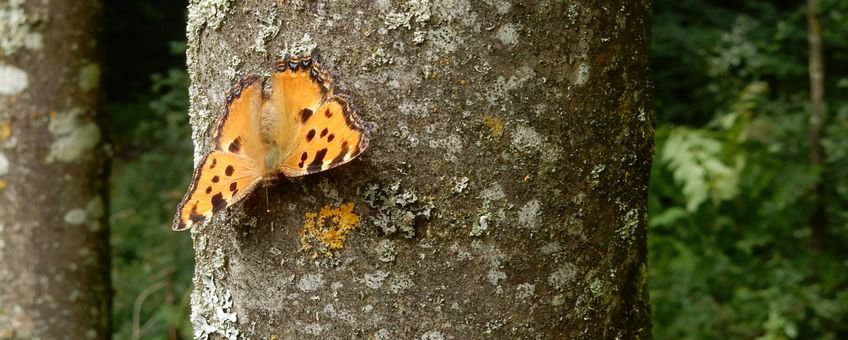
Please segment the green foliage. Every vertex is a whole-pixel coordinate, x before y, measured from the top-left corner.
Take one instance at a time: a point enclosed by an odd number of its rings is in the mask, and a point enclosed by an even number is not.
[[[192,150],[187,114],[188,98],[188,78],[185,70],[173,69],[162,75],[153,75],[149,99],[133,103],[116,103],[111,108],[119,157],[113,162],[111,215],[112,235],[112,274],[115,293],[113,318],[115,338],[164,338],[178,334],[183,338],[191,338],[191,329],[188,321],[190,288],[193,266],[193,252],[189,235],[171,231],[170,224],[177,204],[187,186],[188,174],[191,168]]]
[[[848,236],[848,123],[848,99],[836,93],[848,87],[848,54],[845,50],[848,33],[848,4],[835,0],[822,0],[829,115],[833,116],[822,141],[828,159],[822,166],[812,166],[809,161],[808,88],[805,9],[794,4],[748,1],[728,5],[720,1],[657,2],[653,47],[657,105],[657,158],[653,168],[650,199],[649,254],[654,335],[658,338],[743,338],[776,339],[811,338],[835,339],[848,337],[848,266],[846,255]],[[828,215],[829,241],[822,251],[811,250],[810,212],[822,204]],[[818,183],[825,183],[823,194],[816,191]]]

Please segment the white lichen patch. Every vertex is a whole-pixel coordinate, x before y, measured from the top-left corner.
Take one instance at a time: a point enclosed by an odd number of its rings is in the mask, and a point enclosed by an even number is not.
[[[488,224],[491,217],[489,214],[483,214],[478,219],[478,223],[473,226],[469,236],[477,237],[482,236],[488,229]]]
[[[611,297],[608,295],[609,291],[609,283],[604,280],[598,279],[596,278],[590,282],[589,287],[592,297],[598,300],[603,303],[607,303]]]
[[[600,177],[606,167],[606,165],[602,164],[597,164],[599,165],[595,165],[591,171],[591,178],[590,182],[592,186],[597,186],[600,182]]]
[[[420,338],[422,340],[443,340],[446,338],[445,337],[441,332],[433,330],[434,331],[429,331],[423,334]]]
[[[52,118],[48,125],[48,129],[54,137],[54,142],[50,145],[50,149],[46,159],[47,162],[60,161],[68,162],[76,160],[94,148],[99,143],[101,136],[100,130],[94,122],[87,118],[83,117],[80,109],[72,109],[70,112],[58,114]]]
[[[427,37],[434,47],[439,51],[445,53],[454,53],[464,42],[461,36],[460,37],[454,29],[448,26],[443,26],[427,32]]]
[[[517,150],[526,153],[533,152],[537,152],[541,150],[545,142],[545,138],[531,127],[526,125],[518,125],[512,135],[511,146]]]
[[[429,220],[435,205],[431,198],[420,198],[417,193],[413,191],[401,190],[400,182],[396,182],[383,188],[376,184],[369,184],[362,193],[363,199],[371,208],[376,210],[370,216],[368,222],[378,227],[386,235],[391,235],[399,232],[404,238],[414,238],[416,233],[415,227],[418,222]]]
[[[349,324],[354,325],[357,323],[353,315],[350,311],[343,309],[337,309],[333,304],[329,304],[324,307],[322,312],[326,315],[332,318],[344,321]]]
[[[421,24],[425,23],[430,19],[431,13],[431,4],[429,0],[407,0],[400,11],[395,11],[387,13],[384,18],[384,22],[389,30],[396,29],[400,27],[411,29],[413,23]]]
[[[231,294],[226,287],[217,287],[212,277],[203,275],[201,279],[202,286],[197,289],[193,295],[192,312],[190,319],[193,326],[195,339],[208,339],[211,335],[216,334],[223,338],[230,340],[237,340],[239,337],[239,331],[236,326],[237,316],[233,309],[233,303]]]
[[[46,19],[47,14],[46,9],[47,6],[28,6],[32,12],[28,13],[24,5],[25,0],[6,0],[0,2],[0,50],[2,54],[8,56],[23,48],[34,50],[43,48],[43,36],[37,32],[33,32],[36,25]]]
[[[468,186],[469,182],[469,178],[464,176],[460,178],[458,178],[454,177],[453,185],[452,189],[452,193],[456,194],[460,194],[463,193]]]
[[[429,144],[430,148],[442,150],[445,152],[441,155],[445,161],[452,162],[458,162],[458,155],[463,151],[464,144],[461,138],[458,134],[451,133],[445,138],[430,140]]]
[[[401,293],[411,288],[415,285],[410,276],[405,274],[394,274],[389,280],[389,291],[395,294]]]
[[[634,208],[628,211],[623,218],[622,226],[616,230],[616,232],[622,240],[625,240],[631,243],[636,232],[636,229],[639,223],[639,216],[640,218],[639,210]]]
[[[310,335],[317,336],[324,332],[326,326],[319,323],[311,323],[304,326],[303,329],[304,332]]]
[[[541,203],[535,199],[528,202],[519,210],[518,217],[519,226],[524,228],[531,229],[537,229],[536,221],[541,209]]]
[[[521,301],[525,301],[534,297],[535,295],[535,284],[527,283],[521,283],[516,288],[516,299]]]
[[[486,91],[482,91],[478,95],[479,99],[486,100],[489,104],[494,105],[501,103],[505,103],[507,98],[514,92],[520,90],[527,82],[535,77],[536,73],[533,69],[526,65],[522,65],[508,78],[500,75],[493,84],[488,85]],[[483,69],[488,68],[484,64]]]
[[[90,63],[81,68],[78,79],[78,85],[82,91],[87,92],[98,88],[100,83],[101,70],[98,64],[94,63]]]
[[[479,32],[481,24],[478,20],[478,14],[472,10],[471,2],[468,0],[434,0],[432,8],[433,16],[437,18],[443,23],[450,23],[448,24],[458,23],[466,27],[470,28],[472,32]]]
[[[324,286],[325,282],[321,274],[306,274],[297,282],[297,288],[304,292],[312,292],[318,290]]]
[[[429,116],[433,109],[433,105],[429,99],[425,99],[423,100],[414,100],[416,101],[409,100],[405,101],[398,105],[398,111],[402,114],[415,117],[416,118],[425,118]]]
[[[304,34],[299,40],[295,42],[290,46],[289,50],[284,52],[280,57],[284,56],[286,52],[293,54],[298,54],[302,55],[311,53],[318,45],[316,41],[307,33]]]
[[[590,66],[586,63],[582,63],[578,65],[578,66],[575,72],[574,79],[574,84],[580,86],[586,84],[589,77]]]
[[[518,42],[520,34],[518,33],[519,28],[517,25],[510,23],[506,23],[499,28],[495,33],[495,37],[502,43],[510,47],[515,46]]]
[[[559,241],[553,241],[541,247],[539,250],[542,254],[549,255],[551,255],[560,252],[562,248]]]
[[[508,13],[510,11],[511,7],[511,3],[505,0],[484,0],[484,2],[490,6],[494,6],[496,10],[499,15],[503,15]]]
[[[387,263],[395,261],[397,254],[396,247],[394,241],[386,239],[379,241],[377,248],[375,249],[381,262],[385,262]]]
[[[3,176],[9,173],[10,165],[7,157],[1,151],[0,154],[0,176]]]
[[[205,26],[214,30],[218,28],[224,19],[233,1],[234,0],[191,0],[189,5],[187,31],[190,33],[197,33]]]
[[[387,329],[383,328],[373,333],[373,336],[375,340],[388,340],[393,339],[390,332]]]
[[[83,223],[87,220],[87,212],[83,209],[76,208],[78,209],[73,209],[66,212],[63,219],[67,223],[71,225],[79,225]]]
[[[10,65],[0,65],[0,95],[17,95],[27,88],[29,84],[27,73],[21,69]]]
[[[577,267],[570,263],[564,263],[559,269],[549,275],[548,280],[548,284],[553,288],[559,291],[563,291],[567,290],[569,284],[573,283],[576,279],[577,271]]]
[[[383,284],[385,280],[389,275],[389,273],[384,271],[377,271],[373,273],[368,273],[364,274],[363,283],[368,287],[372,289],[379,289]]]
[[[484,206],[486,207],[490,206],[492,202],[503,200],[506,196],[503,188],[499,183],[495,182],[488,188],[483,190],[479,196],[479,197],[483,202]]]
[[[266,8],[268,10],[268,14],[264,15],[256,15],[262,23],[260,23],[255,31],[253,50],[256,52],[262,53],[266,52],[266,43],[272,38],[277,35],[281,27],[280,22],[282,20],[282,16],[274,15],[275,8],[273,5]]]
[[[499,283],[500,280],[503,280],[507,278],[507,277],[506,273],[500,270],[494,269],[490,269],[487,273],[486,278],[487,276],[487,281],[494,286],[498,287],[498,290],[500,290]]]

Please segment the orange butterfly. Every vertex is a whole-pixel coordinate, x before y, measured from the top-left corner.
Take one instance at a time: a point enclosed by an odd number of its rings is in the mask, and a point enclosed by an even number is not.
[[[203,222],[215,213],[244,199],[262,181],[276,177],[281,173],[287,177],[301,176],[326,170],[348,162],[357,157],[369,144],[369,130],[350,105],[346,96],[333,94],[332,79],[322,70],[317,51],[308,56],[288,56],[275,63],[275,73],[267,80],[254,75],[243,79],[227,93],[227,110],[219,119],[213,138],[214,147],[201,161],[195,170],[193,180],[186,195],[178,206],[172,226],[173,230],[185,230]],[[269,96],[264,94],[264,83],[271,81]]]

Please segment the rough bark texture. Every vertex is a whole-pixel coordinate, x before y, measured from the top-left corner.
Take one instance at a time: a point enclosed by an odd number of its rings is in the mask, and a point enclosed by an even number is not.
[[[192,231],[197,261],[192,299],[192,318],[197,336],[263,338],[459,338],[641,338],[651,334],[646,284],[646,194],[653,147],[652,109],[649,98],[648,50],[650,1],[490,1],[436,0],[325,2],[269,1],[192,1],[189,7],[187,62],[191,79],[191,117],[199,156],[208,148],[208,126],[224,110],[224,91],[245,74],[270,74],[272,62],[287,50],[302,53],[317,45],[340,93],[350,94],[363,117],[374,124],[371,146],[359,160],[331,171],[292,181],[283,179],[256,191],[249,199]],[[361,221],[343,242],[344,248],[327,255],[327,233],[310,233],[309,214],[349,203]],[[313,248],[302,251],[301,234]]]
[[[94,119],[99,99],[99,70],[95,32],[100,6],[97,1],[0,1],[0,138],[0,339],[104,339],[109,337],[110,295],[107,226],[104,212],[107,165],[99,128]]]

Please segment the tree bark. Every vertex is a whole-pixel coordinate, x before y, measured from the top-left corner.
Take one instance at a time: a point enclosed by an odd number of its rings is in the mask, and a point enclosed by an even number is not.
[[[0,4],[0,109],[0,338],[41,339],[104,339],[110,336],[110,297],[108,228],[105,212],[107,163],[101,131],[95,119],[99,100],[99,61],[96,32],[100,8],[98,1],[5,1]]]
[[[224,110],[224,91],[246,74],[270,74],[273,63],[285,50],[302,53],[317,45],[340,93],[349,93],[360,114],[374,125],[370,147],[359,160],[330,171],[295,180],[283,179],[258,189],[247,200],[192,231],[197,262],[192,299],[192,320],[197,337],[234,338],[442,338],[646,338],[651,335],[646,283],[646,209],[648,180],[653,151],[653,123],[648,62],[651,2],[632,1],[514,2],[502,1],[356,1],[352,2],[262,1],[217,2],[200,0],[189,3],[188,54],[192,121],[197,161],[208,148],[209,126]],[[316,219],[334,215],[360,222],[345,238],[316,227]],[[324,225],[338,226],[340,220],[325,219]]]
[[[821,143],[823,126],[826,119],[824,95],[825,90],[822,28],[818,16],[818,0],[807,0],[807,12],[809,53],[810,103],[810,162],[812,167],[819,171],[820,177],[813,191],[813,208],[809,219],[811,228],[812,248],[816,251],[823,251],[828,239],[828,222],[826,197],[827,193],[826,180],[822,179],[826,174],[824,167],[824,153]]]

